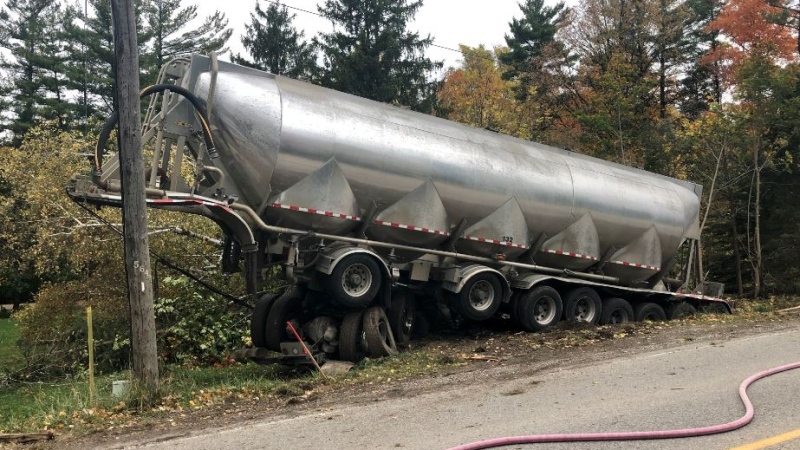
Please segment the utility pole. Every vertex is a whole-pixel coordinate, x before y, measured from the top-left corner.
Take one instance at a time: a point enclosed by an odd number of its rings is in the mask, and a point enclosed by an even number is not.
[[[154,395],[158,391],[159,381],[153,291],[150,267],[149,244],[148,240],[144,166],[142,148],[139,88],[139,69],[136,21],[133,0],[111,0],[112,7],[119,123],[118,130],[120,173],[121,178],[124,252],[131,321],[131,340],[134,376],[148,395]]]

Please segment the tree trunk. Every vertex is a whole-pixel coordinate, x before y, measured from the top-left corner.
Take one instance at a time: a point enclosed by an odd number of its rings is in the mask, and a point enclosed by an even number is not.
[[[741,263],[741,253],[739,245],[739,236],[736,224],[736,207],[734,186],[729,183],[728,191],[729,211],[730,219],[732,248],[734,255],[734,261],[737,283],[737,292],[739,297],[744,296],[743,285],[743,279]],[[731,178],[728,163],[727,152],[723,154],[723,169],[725,173],[726,182],[730,183]]]
[[[759,158],[760,141],[754,150],[755,187],[754,212],[754,253],[753,270],[754,292],[754,297],[759,297],[761,293],[762,279],[762,255],[760,231],[760,176],[761,170]]]

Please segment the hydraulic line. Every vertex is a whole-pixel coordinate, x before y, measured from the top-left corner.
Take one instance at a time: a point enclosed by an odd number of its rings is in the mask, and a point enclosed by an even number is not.
[[[723,433],[736,430],[743,427],[751,422],[754,416],[754,408],[746,392],[748,387],[755,382],[763,378],[786,371],[800,368],[800,361],[756,373],[743,381],[739,388],[739,396],[745,407],[746,413],[741,418],[727,423],[703,427],[670,430],[620,432],[592,433],[557,434],[526,435],[489,439],[461,445],[449,450],[477,450],[511,445],[545,443],[608,441],[648,440],[696,437]]]
[[[192,104],[203,129],[203,136],[209,157],[213,159],[218,156],[208,122],[209,122],[206,112],[200,100],[190,91],[180,86],[169,84],[160,84],[150,86],[142,90],[140,94],[140,99],[153,94],[160,93],[168,90],[184,97]],[[93,170],[94,174],[95,182],[99,182],[99,175],[102,169],[102,160],[106,145],[111,133],[116,126],[118,119],[118,114],[115,110],[103,125],[99,135],[94,154],[94,166]]]

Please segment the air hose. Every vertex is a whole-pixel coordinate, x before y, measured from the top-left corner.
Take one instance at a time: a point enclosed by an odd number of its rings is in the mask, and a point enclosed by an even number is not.
[[[203,136],[209,157],[215,159],[218,155],[208,123],[208,119],[205,109],[199,99],[190,91],[180,86],[169,84],[160,84],[150,86],[142,90],[140,94],[140,98],[169,90],[187,99],[193,106],[201,123],[203,130]],[[102,169],[101,164],[102,158],[109,138],[118,121],[118,113],[115,111],[105,122],[98,137],[98,141],[95,149],[94,160],[94,174],[95,182],[99,182],[99,177]]]
[[[760,379],[782,372],[800,368],[800,362],[796,362],[763,371],[750,376],[742,382],[739,388],[739,395],[746,411],[743,417],[727,423],[703,427],[671,430],[620,432],[557,434],[525,435],[520,436],[504,437],[478,441],[451,448],[450,450],[477,450],[510,445],[546,443],[643,440],[666,439],[696,437],[723,433],[736,430],[743,427],[751,422],[754,416],[754,409],[746,391],[749,386]]]

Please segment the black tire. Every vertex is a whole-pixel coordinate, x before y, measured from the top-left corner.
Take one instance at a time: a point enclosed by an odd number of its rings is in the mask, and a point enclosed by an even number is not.
[[[670,320],[681,319],[689,317],[693,317],[698,313],[695,307],[689,303],[685,302],[678,302],[670,305],[667,311],[667,318]]]
[[[490,319],[498,310],[502,302],[503,292],[500,281],[493,273],[479,273],[468,280],[459,293],[453,296],[453,305],[457,312],[461,314],[465,319],[476,321],[482,321]]]
[[[366,254],[358,253],[344,257],[336,266],[330,275],[326,277],[325,282],[326,290],[335,301],[347,308],[358,309],[367,307],[374,299],[378,293],[382,282],[382,272],[379,265],[375,258]]]
[[[363,323],[364,333],[367,346],[366,350],[368,355],[373,358],[396,355],[398,352],[396,342],[390,325],[387,317],[382,307],[375,306],[368,309],[364,312]]]
[[[283,341],[296,341],[295,337],[291,336],[287,333],[286,326],[287,321],[294,319],[299,319],[302,313],[302,301],[304,297],[304,292],[299,286],[295,285],[289,289],[273,303],[268,315],[265,330],[265,347],[270,350],[280,352],[280,343]]]
[[[339,355],[342,360],[358,363],[366,356],[366,351],[364,347],[363,328],[363,311],[347,314],[344,318],[340,329],[339,340]]]
[[[269,311],[276,298],[274,294],[264,294],[257,300],[251,317],[250,330],[251,341],[254,347],[259,348],[266,348],[265,330]]]
[[[598,324],[602,311],[602,301],[600,297],[594,289],[586,287],[581,287],[570,290],[565,297],[564,302],[564,317],[567,322],[579,322],[591,324]]]
[[[400,291],[393,293],[391,305],[387,312],[388,319],[395,337],[397,346],[403,348],[407,346],[411,339],[414,329],[416,317],[416,302],[412,293],[408,292]]]
[[[699,312],[706,314],[730,314],[728,307],[724,304],[720,302],[711,302],[709,303],[704,303],[700,305]]]
[[[430,329],[431,329],[429,320],[423,312],[417,311],[415,316],[414,323],[412,330],[412,338],[417,339],[421,339],[427,337],[430,333]]]
[[[533,332],[538,331],[543,331],[552,327],[558,323],[562,316],[563,308],[562,298],[554,288],[547,286],[538,286],[525,293],[519,298],[516,310],[519,317],[519,322],[525,330]]]
[[[667,317],[663,308],[658,304],[650,302],[644,302],[636,305],[634,312],[634,320],[638,322],[649,321],[665,321]]]
[[[618,325],[631,322],[634,318],[634,312],[629,302],[620,298],[611,297],[603,300],[602,311],[600,320],[600,324],[605,325]]]

